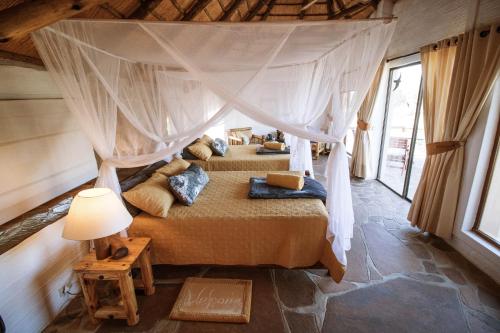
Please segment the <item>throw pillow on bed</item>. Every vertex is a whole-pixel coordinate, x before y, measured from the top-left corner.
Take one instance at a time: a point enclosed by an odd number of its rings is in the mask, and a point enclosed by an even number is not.
[[[194,202],[209,180],[207,173],[199,166],[195,164],[191,164],[187,170],[176,176],[169,177],[168,181],[169,187],[174,196],[184,205],[191,206]]]
[[[198,158],[198,159],[206,161],[207,160],[212,156],[212,151],[209,146],[201,142],[199,142],[192,145],[187,148],[189,152]]]
[[[228,149],[228,146],[224,139],[217,138],[211,143],[210,147],[214,154],[218,156],[224,156]]]
[[[197,142],[200,142],[210,147],[211,143],[214,141],[211,137],[207,135],[203,135],[200,139],[197,140]]]
[[[183,159],[177,158],[176,158],[171,161],[171,162],[164,166],[156,170],[156,172],[164,175],[168,177],[177,175],[186,170],[190,165],[191,164]]]
[[[139,184],[128,191],[122,194],[127,202],[151,215],[159,217],[167,217],[168,211],[175,200],[175,198],[168,188],[167,180],[167,176],[157,173],[156,172],[153,176],[144,182]]]
[[[188,147],[185,147],[182,152],[181,155],[184,160],[197,160],[198,158],[189,152]]]

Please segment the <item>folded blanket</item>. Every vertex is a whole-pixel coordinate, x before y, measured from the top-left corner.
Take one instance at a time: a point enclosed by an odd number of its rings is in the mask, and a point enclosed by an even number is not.
[[[285,150],[280,150],[270,149],[263,147],[258,147],[256,152],[258,155],[262,155],[283,154],[290,154],[290,148],[289,146],[284,149]]]
[[[304,187],[300,191],[271,186],[266,183],[266,178],[256,177],[250,177],[250,190],[248,196],[253,199],[278,199],[301,198],[315,198],[320,199],[324,202],[326,202],[326,198],[327,192],[321,183],[309,177],[304,177]]]
[[[288,174],[272,173],[268,173],[266,179],[268,185],[280,187],[295,190],[302,190],[304,183],[304,177],[301,175]]]
[[[274,141],[272,142],[264,142],[264,148],[275,150],[284,150],[286,147],[284,143]]]

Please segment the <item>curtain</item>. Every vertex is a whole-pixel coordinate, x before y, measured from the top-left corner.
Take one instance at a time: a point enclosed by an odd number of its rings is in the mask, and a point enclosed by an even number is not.
[[[93,144],[106,147],[95,149],[104,161],[100,169],[99,185],[109,187],[119,194],[115,169],[148,165],[179,151],[235,109],[256,121],[278,128],[300,139],[295,140],[296,161],[310,159],[308,140],[335,143],[328,162],[327,206],[329,213],[328,237],[336,257],[341,264],[346,265],[345,251],[349,250],[354,218],[352,208],[347,157],[342,141],[349,124],[362,102],[394,31],[395,22],[382,20],[267,24],[189,24],[172,22],[97,21],[71,20],[62,21],[33,33],[33,38],[45,64],[69,103],[70,110],[78,116]],[[313,125],[326,112],[332,113],[332,125],[330,134],[323,133]],[[81,96],[81,90],[101,94],[108,104],[98,103],[91,97]],[[132,127],[134,135],[129,136],[122,126]],[[111,136],[117,143],[107,141]]]
[[[383,70],[384,64],[382,63],[379,67],[368,92],[357,114],[357,125],[353,147],[351,165],[351,174],[356,177],[365,178],[369,176],[372,172],[371,168],[372,164],[371,154],[370,123],[375,101]]]
[[[454,40],[448,40],[422,49],[422,58],[424,93],[424,124],[427,153],[422,175],[409,212],[408,218],[413,225],[444,238],[451,238],[459,196],[464,158],[464,145],[483,107],[495,81],[498,77],[500,61],[500,35],[497,24],[486,30],[477,30],[465,33]]]

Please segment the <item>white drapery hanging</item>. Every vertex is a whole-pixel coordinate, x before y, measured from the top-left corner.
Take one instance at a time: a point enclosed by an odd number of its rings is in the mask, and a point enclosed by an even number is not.
[[[328,238],[338,261],[346,265],[345,251],[349,250],[354,218],[352,207],[347,156],[342,140],[366,93],[394,31],[395,22],[381,20],[234,24],[161,22],[68,20],[57,23],[32,34],[38,51],[72,111],[76,114],[82,127],[103,160],[97,184],[120,192],[115,168],[143,166],[153,163],[179,151],[234,109],[257,121],[277,128],[292,135],[292,169],[311,169],[309,140],[334,143],[327,165],[327,208],[329,213]],[[332,119],[324,116],[327,112],[334,117],[328,135],[315,127],[319,119]]]

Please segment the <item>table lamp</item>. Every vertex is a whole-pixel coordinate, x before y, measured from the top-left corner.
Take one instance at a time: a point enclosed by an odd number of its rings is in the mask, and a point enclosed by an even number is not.
[[[108,188],[94,188],[80,191],[72,202],[67,217],[67,221],[64,227],[62,237],[66,239],[75,240],[94,240],[94,244],[96,252],[96,258],[99,260],[105,259],[110,256],[111,252],[110,242],[107,236],[115,234],[127,228],[131,223],[133,218],[116,195]]]

